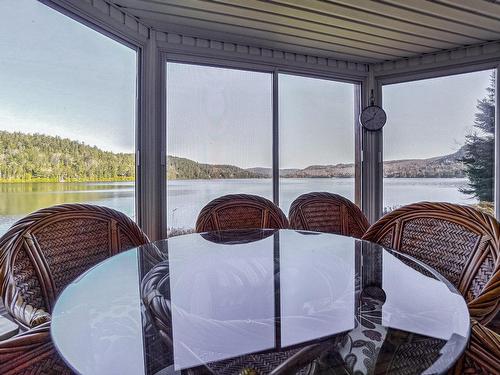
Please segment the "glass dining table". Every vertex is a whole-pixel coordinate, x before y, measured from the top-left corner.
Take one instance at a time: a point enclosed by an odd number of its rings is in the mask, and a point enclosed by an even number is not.
[[[469,340],[470,328],[469,313],[464,299],[451,284],[433,269],[410,257],[375,244],[340,235],[288,230],[242,230],[193,234],[170,238],[123,252],[100,263],[72,282],[60,295],[53,311],[51,330],[53,342],[64,361],[76,372],[82,374],[248,374],[445,374],[461,356]]]

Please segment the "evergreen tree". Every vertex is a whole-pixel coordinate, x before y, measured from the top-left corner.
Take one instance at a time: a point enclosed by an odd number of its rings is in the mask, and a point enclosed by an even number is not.
[[[490,85],[487,89],[487,96],[478,101],[477,108],[478,112],[475,115],[474,128],[474,133],[467,135],[464,147],[464,157],[460,160],[464,163],[466,176],[469,178],[468,187],[461,189],[462,192],[473,196],[477,198],[482,202],[493,202],[494,198],[494,167],[495,133],[495,77],[493,73],[490,81]]]

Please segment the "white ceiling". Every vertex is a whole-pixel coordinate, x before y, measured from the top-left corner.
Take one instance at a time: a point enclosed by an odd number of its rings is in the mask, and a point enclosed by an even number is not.
[[[398,59],[500,40],[500,2],[483,0],[265,0],[111,0],[112,3],[123,8],[146,24],[160,31],[181,33],[193,36],[212,38],[263,47],[278,48],[288,51],[365,62],[376,62]]]

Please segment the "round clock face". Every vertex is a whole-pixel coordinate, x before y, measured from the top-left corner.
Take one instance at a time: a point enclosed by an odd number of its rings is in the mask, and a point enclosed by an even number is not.
[[[385,111],[379,106],[372,105],[367,107],[361,112],[360,117],[360,121],[363,126],[368,130],[376,131],[381,129],[385,125],[387,118]]]

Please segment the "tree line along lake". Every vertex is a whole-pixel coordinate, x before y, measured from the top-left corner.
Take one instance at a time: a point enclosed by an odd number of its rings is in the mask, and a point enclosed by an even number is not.
[[[133,154],[104,151],[77,141],[45,135],[0,131],[0,234],[5,232],[16,220],[37,209],[57,204],[78,202],[109,206],[135,218],[134,159]],[[167,223],[170,228],[187,229],[194,227],[197,215],[201,208],[212,199],[229,193],[248,193],[272,198],[271,168],[242,168],[232,165],[220,165],[201,163],[185,158],[168,155],[167,167]],[[463,152],[463,147],[452,154],[425,159],[384,161],[384,206],[390,208],[418,201],[426,200],[473,204],[478,202],[460,191],[467,185],[462,161]],[[339,194],[352,200],[354,195],[354,164],[314,165],[303,168],[280,170],[280,207],[287,213],[291,202],[301,194],[313,191],[327,191]]]

